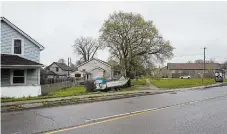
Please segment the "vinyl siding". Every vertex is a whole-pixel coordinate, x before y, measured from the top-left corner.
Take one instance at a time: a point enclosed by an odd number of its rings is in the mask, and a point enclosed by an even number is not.
[[[22,55],[21,56],[30,60],[38,62],[40,61],[40,50],[38,46],[37,46],[22,35],[11,27],[5,23],[6,22],[1,21],[1,53],[6,54],[12,54],[12,44],[13,38],[18,38],[23,39],[24,45],[24,54]]]
[[[99,61],[94,59],[95,60],[91,60],[91,61],[86,63],[86,64],[83,65],[78,67],[78,70],[83,71],[84,68],[86,70],[84,71],[91,72],[92,72],[93,69],[96,69],[100,67],[101,68],[105,70],[104,78],[105,77],[107,79],[111,79],[112,75],[111,67],[106,65],[107,64],[104,64],[100,62]],[[91,76],[94,77],[96,76]]]
[[[1,86],[6,86],[10,85],[10,69],[1,69]]]
[[[27,73],[26,82],[27,85],[39,85],[39,77],[40,73],[39,75],[39,69],[27,69]]]

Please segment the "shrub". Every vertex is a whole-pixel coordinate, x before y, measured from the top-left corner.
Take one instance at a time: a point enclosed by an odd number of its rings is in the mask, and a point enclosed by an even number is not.
[[[87,81],[84,83],[85,89],[86,87],[86,92],[93,92],[96,87],[95,86],[94,81],[90,80],[91,81]]]

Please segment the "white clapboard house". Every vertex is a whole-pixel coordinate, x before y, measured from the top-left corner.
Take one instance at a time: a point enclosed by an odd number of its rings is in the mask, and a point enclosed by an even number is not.
[[[73,77],[84,77],[85,79],[86,80],[93,79],[93,80],[99,77],[107,79],[112,79],[112,72],[111,65],[106,62],[103,61],[99,59],[93,58],[92,59],[86,62],[85,62],[78,66],[77,67],[78,70],[73,72],[72,72],[70,76]]]
[[[40,52],[45,48],[27,34],[5,18],[1,16],[1,97],[21,97],[36,96],[41,95],[40,76],[40,69],[43,65],[40,62]]]

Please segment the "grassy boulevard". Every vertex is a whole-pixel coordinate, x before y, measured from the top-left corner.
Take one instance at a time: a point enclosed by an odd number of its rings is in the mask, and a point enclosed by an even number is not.
[[[170,89],[177,88],[186,88],[199,86],[208,85],[214,84],[216,83],[214,79],[204,79],[202,84],[202,80],[200,79],[161,79],[159,80],[150,80],[151,83],[160,88],[166,88]]]
[[[204,79],[204,80],[203,84],[201,79],[163,79],[157,80],[147,77],[136,80],[131,80],[131,82],[133,86],[129,88],[124,88],[117,92],[125,91],[139,90],[143,89],[138,87],[145,87],[147,86],[146,79],[149,79],[151,83],[160,88],[164,89],[183,88],[200,86],[205,85],[210,85],[215,83],[214,79]],[[83,87],[85,86],[76,86],[64,89],[63,89],[46,94],[48,95],[34,97],[30,97],[14,98],[1,98],[1,101],[2,103],[7,102],[19,101],[30,100],[36,100],[41,99],[54,98],[71,96],[75,96],[91,94],[97,94],[106,93],[104,92],[86,92],[86,89]],[[117,91],[108,91],[111,92],[115,92]]]
[[[74,86],[72,87],[63,89],[48,93],[47,95],[34,97],[30,97],[14,98],[1,98],[1,101],[2,103],[7,102],[19,101],[32,100],[44,99],[51,98],[65,97],[70,96],[89,95],[87,94],[97,94],[106,93],[104,92],[86,92],[86,90],[84,86]],[[136,81],[137,80],[133,80],[131,81],[133,86],[129,88],[125,88],[120,91],[129,91],[136,90],[140,89],[137,87],[146,86],[146,80],[144,79],[139,79]],[[115,92],[113,91],[108,91],[111,92]]]

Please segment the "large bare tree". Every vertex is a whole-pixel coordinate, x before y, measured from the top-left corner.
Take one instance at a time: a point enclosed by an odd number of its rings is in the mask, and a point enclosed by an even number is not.
[[[109,48],[112,57],[115,57],[125,69],[125,75],[129,78],[133,67],[138,60],[144,59],[148,62],[158,60],[163,62],[164,60],[173,57],[173,48],[170,44],[170,42],[163,39],[158,32],[152,21],[146,20],[139,14],[119,12],[115,12],[109,16],[108,20],[105,21],[100,31],[101,32],[100,39],[103,43],[103,44]]]
[[[77,39],[76,38],[75,44],[73,46],[75,53],[81,56],[82,56],[82,60],[83,62],[88,61],[92,58],[93,58],[97,51],[97,50],[102,48],[98,41],[99,40],[94,39],[90,37],[81,37]]]

